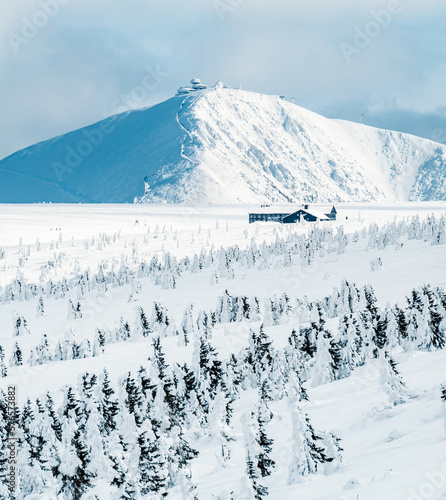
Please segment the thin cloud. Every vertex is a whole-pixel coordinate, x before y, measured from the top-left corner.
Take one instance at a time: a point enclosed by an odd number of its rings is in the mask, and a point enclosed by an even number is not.
[[[440,107],[445,105],[446,61],[446,6],[443,1],[432,0],[421,3],[400,0],[401,8],[370,42],[347,62],[341,43],[354,44],[355,32],[362,30],[395,0],[341,0],[337,2],[280,0],[273,3],[268,0],[213,1],[209,0],[159,2],[139,0],[125,2],[114,0],[63,0],[4,0],[0,22],[0,90],[2,97],[0,104],[0,158],[33,143],[90,123],[112,114],[118,99],[130,107],[151,105],[165,99],[196,75],[210,85],[220,79],[232,85],[261,92],[283,95],[318,104],[312,108],[326,115],[345,118],[345,113],[327,113],[323,107],[349,102],[356,111],[396,125],[401,130],[430,138],[444,120]],[[17,53],[11,45],[10,33],[20,34],[25,19],[32,19],[44,2],[60,2],[60,9],[34,37],[23,44]],[[127,98],[146,76],[148,67],[159,67],[164,76],[160,82],[138,100]]]

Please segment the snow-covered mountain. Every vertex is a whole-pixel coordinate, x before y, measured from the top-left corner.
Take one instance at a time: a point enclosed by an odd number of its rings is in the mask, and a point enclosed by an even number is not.
[[[24,149],[0,161],[0,202],[37,202],[133,202],[136,198],[145,202],[248,203],[271,201],[291,202],[302,201],[440,200],[446,197],[446,147],[424,139],[344,121],[328,119],[273,96],[217,86],[213,88],[174,97],[153,107],[116,115],[100,122]]]

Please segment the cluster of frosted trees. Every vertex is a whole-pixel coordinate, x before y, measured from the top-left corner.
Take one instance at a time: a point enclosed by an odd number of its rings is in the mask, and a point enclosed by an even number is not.
[[[19,366],[23,364],[37,365],[50,362],[84,358],[103,354],[108,344],[140,340],[145,338],[177,336],[180,345],[187,345],[201,334],[210,339],[212,330],[216,324],[263,321],[266,326],[290,323],[301,325],[300,332],[305,338],[308,354],[315,352],[339,351],[345,362],[335,377],[333,370],[321,371],[316,380],[329,381],[344,376],[367,359],[375,356],[378,348],[392,350],[399,345],[406,351],[442,348],[446,342],[446,335],[443,322],[446,317],[446,295],[441,289],[425,286],[413,291],[407,298],[405,307],[387,304],[384,308],[379,308],[372,288],[367,286],[360,289],[344,280],[340,289],[335,289],[332,294],[321,301],[311,302],[306,299],[291,299],[284,293],[261,302],[257,297],[231,296],[227,291],[218,300],[216,310],[194,312],[192,304],[185,309],[181,323],[177,326],[167,310],[157,302],[153,303],[150,316],[141,306],[136,308],[135,320],[122,319],[115,329],[97,329],[94,339],[76,339],[72,332],[68,331],[63,339],[54,340],[50,343],[45,334],[41,340],[31,351],[28,359],[24,361],[19,339],[15,344],[9,359],[9,366]],[[30,333],[24,316],[16,316],[13,335],[18,337]],[[334,335],[323,327],[326,319],[339,318],[339,332]],[[328,366],[335,366],[336,362],[326,357],[324,363]],[[79,308],[69,301],[69,312]],[[7,373],[6,363],[0,360],[3,373]],[[0,347],[3,358],[8,354]],[[323,336],[318,336],[318,331],[324,331]]]
[[[268,429],[275,416],[270,407],[272,402],[286,400],[291,421],[292,456],[288,465],[288,484],[297,484],[315,472],[329,473],[342,465],[341,442],[332,433],[315,429],[305,409],[308,396],[303,384],[315,386],[350,376],[353,369],[375,359],[379,367],[379,385],[392,405],[402,404],[414,396],[404,383],[390,354],[394,348],[431,350],[444,348],[445,341],[446,293],[428,286],[412,291],[404,309],[398,306],[379,308],[371,286],[360,289],[344,281],[340,290],[320,301],[291,300],[285,295],[262,304],[255,298],[235,297],[226,292],[220,299],[215,311],[194,313],[191,307],[186,310],[179,328],[174,326],[167,311],[156,303],[148,320],[143,308],[138,308],[136,324],[131,328],[123,320],[115,332],[98,331],[97,349],[105,349],[109,341],[127,341],[135,337],[148,339],[148,361],[135,373],[127,373],[113,385],[106,372],[81,376],[78,387],[66,387],[64,402],[56,407],[50,394],[17,410],[20,486],[25,495],[59,493],[66,498],[78,498],[97,484],[110,486],[110,498],[132,498],[150,494],[159,499],[170,490],[180,492],[186,498],[195,499],[197,494],[191,471],[191,462],[197,455],[200,442],[212,443],[218,450],[218,465],[224,468],[232,459],[231,451],[236,438],[232,426],[233,405],[245,391],[256,391],[257,403],[243,418],[243,441],[246,463],[240,489],[230,494],[233,499],[259,499],[269,495],[263,479],[274,473],[275,465],[272,455],[275,444]],[[263,319],[265,323],[250,329],[245,347],[223,360],[212,344],[212,331],[217,323],[259,322]],[[183,344],[193,346],[192,363],[167,365],[161,337],[176,335]],[[0,434],[3,442],[0,452],[0,471],[3,478],[6,470],[8,420],[5,395],[0,396]],[[289,324],[291,329],[286,348],[276,349],[265,331],[267,325]],[[339,318],[338,331],[334,332],[327,327],[327,318]],[[19,328],[26,335],[26,321],[21,317]],[[9,498],[4,487],[1,498]],[[2,371],[6,369],[1,351]]]
[[[24,495],[54,493],[55,488],[64,498],[79,498],[95,484],[105,483],[110,486],[110,498],[137,498],[141,495],[152,494],[161,499],[171,487],[181,491],[184,498],[196,499],[196,490],[191,473],[190,461],[198,455],[194,445],[202,440],[213,443],[219,450],[219,466],[224,467],[231,458],[231,444],[235,439],[232,427],[232,405],[245,390],[254,389],[258,391],[258,402],[254,412],[247,414],[244,423],[246,458],[246,475],[240,488],[245,493],[239,498],[263,498],[269,491],[261,484],[262,478],[272,474],[275,463],[270,457],[275,442],[268,435],[268,425],[274,417],[269,408],[270,402],[286,398],[294,420],[293,437],[295,444],[290,469],[289,482],[294,483],[329,464],[340,463],[341,459],[339,440],[332,434],[315,430],[301,406],[308,398],[294,366],[299,355],[291,345],[284,351],[276,351],[261,326],[259,331],[251,330],[249,346],[237,355],[223,362],[205,334],[195,338],[191,365],[167,365],[159,336],[153,339],[148,362],[135,373],[126,373],[113,388],[106,371],[97,375],[85,373],[79,380],[78,388],[66,387],[64,402],[56,407],[49,393],[43,400],[29,401],[17,413],[19,447],[18,462],[20,490]],[[0,431],[2,446],[0,453],[0,472],[4,480],[8,453],[6,437],[11,422],[7,415],[7,402],[4,393],[0,398]],[[1,492],[2,498],[9,498],[5,483]]]
[[[216,283],[221,278],[233,278],[237,267],[262,269],[295,266],[307,267],[312,265],[317,258],[333,252],[343,254],[349,244],[357,242],[360,238],[369,240],[367,249],[382,249],[393,245],[397,250],[406,239],[415,239],[429,242],[433,245],[446,243],[446,217],[437,218],[432,215],[421,222],[418,216],[409,221],[394,222],[381,228],[372,223],[367,230],[347,236],[341,226],[334,232],[331,227],[312,227],[308,234],[301,235],[291,232],[285,236],[279,236],[277,231],[274,242],[258,244],[254,238],[244,249],[237,245],[226,248],[202,247],[201,251],[193,256],[179,259],[169,252],[164,252],[160,261],[155,255],[149,262],[137,258],[137,253],[131,258],[122,254],[121,261],[101,262],[96,273],[74,269],[75,277],[54,282],[49,276],[42,276],[40,284],[29,283],[23,276],[20,267],[15,279],[11,283],[0,289],[0,302],[19,301],[42,297],[64,298],[67,294],[76,292],[80,299],[88,292],[95,290],[99,293],[104,293],[111,287],[117,287],[133,283],[140,278],[148,278],[164,289],[174,288],[179,279],[187,273],[197,273],[210,269],[212,276],[212,282]],[[56,267],[57,260],[43,267]],[[5,257],[5,251],[0,248],[0,259]],[[105,245],[107,240],[103,234],[101,242]]]

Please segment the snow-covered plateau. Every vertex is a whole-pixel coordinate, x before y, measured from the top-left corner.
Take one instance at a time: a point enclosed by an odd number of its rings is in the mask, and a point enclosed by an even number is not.
[[[425,139],[345,121],[328,119],[274,96],[227,88],[219,84],[212,88],[179,95],[152,107],[118,114],[92,125],[28,147],[0,161],[0,201],[7,203],[33,203],[38,202],[131,203],[135,200],[143,202],[216,204],[223,203],[293,202],[432,201],[446,199],[446,146]]]
[[[0,205],[0,438],[0,499],[157,499],[242,500],[267,498],[285,500],[438,500],[446,498],[446,381],[446,203],[440,202],[337,204],[337,221],[285,225],[271,222],[248,224],[248,213],[259,208],[253,205]],[[16,445],[17,496],[8,493],[8,478],[11,438]],[[366,137],[397,139],[398,135],[364,129],[362,147],[376,153]],[[7,393],[17,405],[18,423],[14,428],[8,416]],[[408,150],[427,156],[430,145],[425,141],[412,150],[412,142],[403,137]],[[332,123],[329,127],[346,132],[346,124]],[[384,180],[379,190],[398,189]],[[219,91],[206,99],[220,100]],[[293,211],[289,204],[277,211]]]

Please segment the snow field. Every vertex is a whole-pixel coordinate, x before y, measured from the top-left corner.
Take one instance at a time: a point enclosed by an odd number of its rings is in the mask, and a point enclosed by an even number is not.
[[[297,309],[274,324],[265,309],[270,298],[286,293],[291,300],[321,301],[344,281],[374,288],[380,309],[396,303],[403,307],[412,290],[426,284],[436,287],[446,287],[444,244],[433,245],[431,236],[412,239],[396,236],[396,242],[370,248],[370,225],[376,223],[378,227],[401,222],[408,224],[417,214],[421,223],[434,213],[437,223],[446,211],[446,204],[428,204],[340,206],[337,223],[282,226],[272,223],[247,225],[247,213],[255,207],[125,206],[0,206],[0,345],[4,348],[8,375],[0,380],[3,390],[11,383],[18,387],[19,406],[50,391],[57,405],[63,405],[65,385],[77,386],[78,377],[85,372],[100,374],[105,367],[116,389],[119,380],[130,371],[136,373],[152,354],[151,336],[106,344],[104,354],[28,366],[29,355],[46,334],[53,356],[58,342],[67,338],[80,342],[87,339],[93,347],[98,329],[108,332],[119,328],[121,317],[136,332],[140,306],[151,322],[154,301],[167,310],[172,329],[158,330],[167,363],[192,363],[194,355],[194,333],[188,346],[172,330],[179,329],[185,311],[192,303],[195,322],[200,311],[216,311],[226,289],[231,296],[258,297],[261,310],[260,317],[235,322],[217,321],[209,339],[222,361],[248,347],[251,329],[258,331],[262,322],[275,350],[286,349],[291,332],[310,323]],[[295,484],[289,484],[289,467],[294,455],[293,426],[288,397],[267,403],[274,416],[266,425],[268,436],[274,440],[271,455],[276,464],[273,474],[259,481],[270,490],[268,498],[324,500],[410,499],[418,498],[439,500],[446,489],[444,434],[440,388],[446,377],[444,350],[406,350],[400,345],[389,348],[407,387],[416,397],[394,407],[381,387],[379,359],[368,359],[364,365],[356,367],[350,376],[312,387],[312,370],[304,384],[310,399],[300,403],[316,430],[332,432],[341,439],[343,462],[331,470],[329,464]],[[221,466],[221,443],[208,435],[189,442],[200,453],[190,464],[199,499],[224,498],[250,498],[241,485],[246,479],[246,459],[244,419],[257,406],[259,389],[246,387],[234,401],[231,428],[236,439],[227,442],[231,457]],[[264,241],[273,247],[278,242],[283,248],[255,265],[236,261],[226,267],[217,262],[192,272],[189,268],[172,277],[136,274],[142,260],[149,262],[155,255],[162,264],[168,253],[179,260],[223,248],[261,248]],[[56,285],[66,279],[70,287],[62,296],[43,296],[44,315],[36,315],[38,296],[19,296],[13,301],[3,294],[15,278],[45,288],[50,280]],[[309,236],[314,228],[333,230],[333,239],[326,239],[305,266],[294,248],[288,260],[286,249],[298,236]],[[95,285],[83,293],[70,282],[89,268],[91,278],[102,268],[106,276],[124,265],[130,271],[128,284]],[[114,498],[115,491],[100,478],[84,498]],[[16,341],[22,350],[24,366],[8,366]],[[13,337],[16,317],[26,318],[28,333]],[[327,328],[336,338],[339,320],[337,316],[327,319]],[[72,317],[68,300],[81,306],[82,318]],[[187,498],[176,485],[169,489],[169,498]],[[55,498],[56,486],[39,495],[30,498]],[[341,249],[338,233],[342,225],[347,242]],[[353,478],[353,489],[344,489]],[[380,258],[383,265],[371,266]]]

